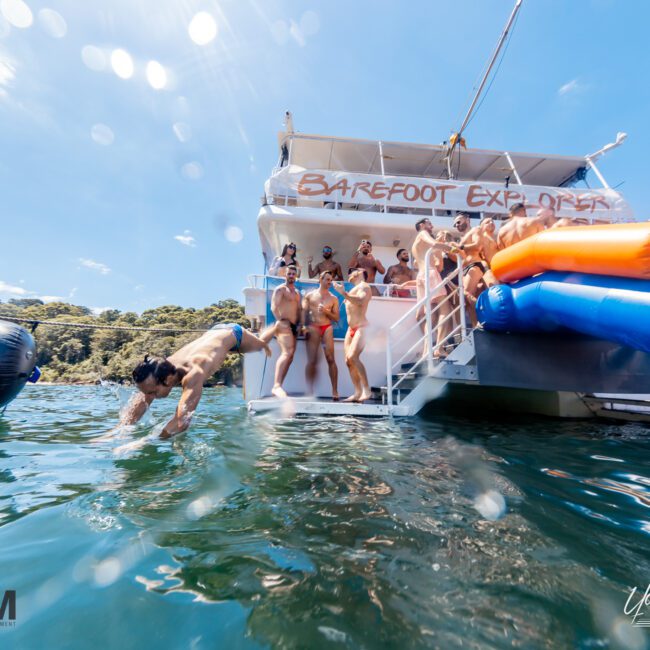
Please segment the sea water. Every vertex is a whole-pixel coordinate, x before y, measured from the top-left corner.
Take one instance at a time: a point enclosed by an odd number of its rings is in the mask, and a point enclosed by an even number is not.
[[[0,420],[0,592],[16,591],[16,619],[10,621],[7,607],[0,623],[0,647],[5,648],[400,648],[646,648],[646,631],[627,610],[640,599],[650,581],[650,432],[643,425],[527,418],[500,422],[439,415],[432,419],[290,418],[284,412],[250,417],[237,389],[206,389],[189,432],[168,442],[150,435],[173,412],[174,400],[157,401],[144,424],[113,437],[103,437],[117,421],[121,396],[111,387],[28,386]]]

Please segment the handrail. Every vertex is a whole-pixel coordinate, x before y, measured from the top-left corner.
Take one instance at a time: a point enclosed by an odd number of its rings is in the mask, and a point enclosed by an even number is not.
[[[465,307],[465,297],[463,287],[463,269],[462,258],[458,257],[456,270],[433,287],[430,286],[431,255],[434,249],[429,249],[425,255],[424,266],[424,297],[419,301],[389,328],[386,347],[387,403],[392,410],[394,391],[399,387],[409,374],[418,368],[426,359],[428,375],[434,372],[434,355],[444,343],[434,344],[434,335],[450,321],[454,322],[458,315],[459,323],[450,332],[446,339],[455,338],[460,334],[461,342],[467,337],[467,330]],[[405,334],[396,335],[399,327],[421,309],[424,304],[425,320],[424,332],[400,357],[395,363],[393,359],[393,347],[405,338]],[[424,353],[411,367],[409,371],[393,383],[393,369],[398,366],[415,350],[424,343]],[[432,327],[432,316],[439,311],[442,305],[451,300],[458,295],[458,304]],[[442,287],[451,288],[443,299],[432,306],[431,299]],[[422,319],[415,318],[415,324],[406,329],[409,334],[415,326],[421,326]],[[458,286],[452,284],[456,277]]]
[[[368,283],[371,288],[374,287],[379,291],[380,295],[379,297],[393,297],[398,298],[401,300],[412,300],[413,296],[392,296],[391,293],[394,289],[399,287],[399,285],[388,283],[390,284],[378,283]],[[277,276],[258,274],[248,274],[247,279],[249,284],[249,288],[260,289],[264,289],[264,286],[257,286],[260,284],[259,280],[263,282],[268,278],[275,280],[279,279],[283,280],[282,276]],[[314,286],[318,286],[319,280],[316,278],[297,278],[296,281],[302,284],[313,284]]]

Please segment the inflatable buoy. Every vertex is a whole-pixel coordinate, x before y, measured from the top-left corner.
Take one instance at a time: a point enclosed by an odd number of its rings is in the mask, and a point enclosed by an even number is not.
[[[0,320],[0,410],[18,395],[28,380],[35,381],[40,373],[35,366],[36,358],[36,347],[33,337],[23,328],[13,323]]]

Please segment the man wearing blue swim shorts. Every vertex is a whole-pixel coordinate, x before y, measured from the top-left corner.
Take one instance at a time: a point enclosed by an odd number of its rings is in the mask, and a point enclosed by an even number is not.
[[[187,344],[167,358],[161,358],[146,356],[135,368],[132,375],[139,392],[133,397],[124,414],[120,424],[126,425],[135,423],[142,417],[153,400],[167,397],[173,388],[179,385],[182,389],[182,394],[174,415],[165,426],[160,437],[168,438],[187,429],[200,400],[204,383],[220,368],[229,352],[238,352],[242,354],[264,350],[268,357],[272,355],[268,344],[238,324],[229,323],[216,325],[197,339]]]

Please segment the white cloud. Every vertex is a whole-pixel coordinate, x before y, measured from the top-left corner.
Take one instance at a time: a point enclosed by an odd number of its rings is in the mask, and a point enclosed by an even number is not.
[[[100,315],[104,312],[114,309],[113,307],[90,307],[91,313],[96,316]]]
[[[9,294],[19,296],[25,296],[31,293],[21,287],[11,285],[1,280],[0,281],[0,294]]]
[[[582,89],[582,86],[578,83],[577,79],[573,79],[560,87],[557,93],[562,96]]]
[[[182,244],[189,247],[196,247],[196,242],[195,238],[191,234],[191,230],[185,230],[183,234],[174,236],[174,239],[178,241]]]
[[[52,302],[66,302],[67,298],[66,297],[58,296],[44,295],[42,295],[37,297],[45,303]]]
[[[133,290],[138,292],[144,290],[145,286],[146,285],[140,284],[138,284],[133,287]]]
[[[99,272],[100,274],[105,275],[110,274],[111,270],[108,266],[102,263],[95,261],[91,259],[83,258],[79,258],[79,263],[85,267]]]

